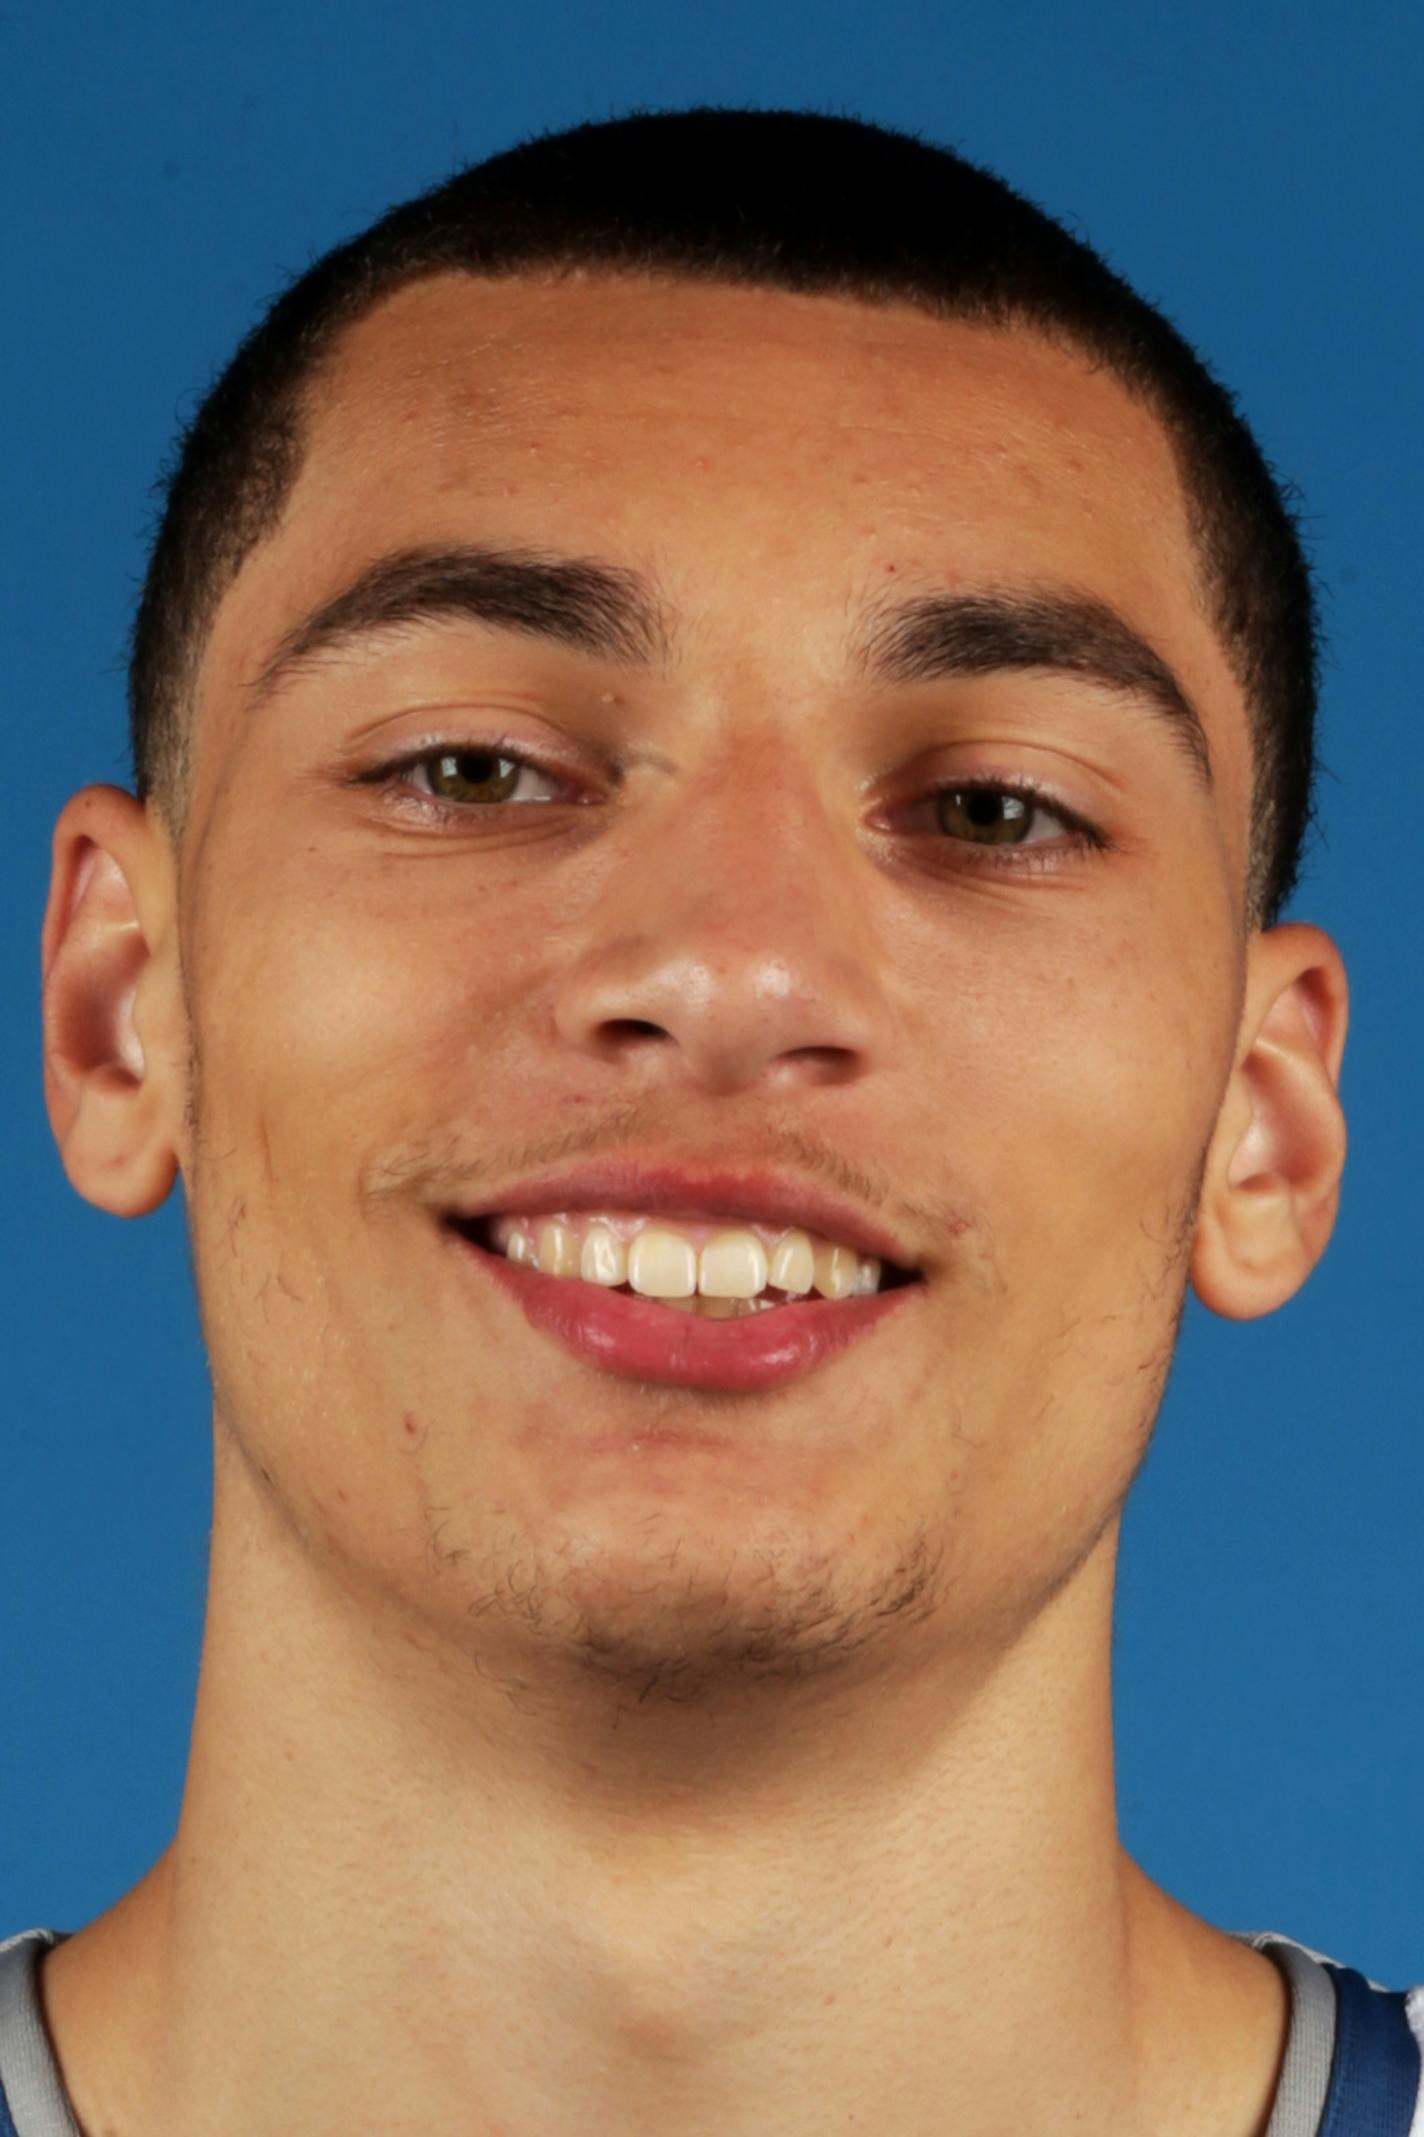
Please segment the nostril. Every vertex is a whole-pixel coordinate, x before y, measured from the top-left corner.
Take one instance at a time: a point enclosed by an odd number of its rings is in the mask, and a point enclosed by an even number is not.
[[[652,1021],[633,1019],[611,1019],[604,1022],[600,1027],[601,1035],[610,1040],[641,1040],[655,1038],[664,1038],[668,1035],[663,1027]]]

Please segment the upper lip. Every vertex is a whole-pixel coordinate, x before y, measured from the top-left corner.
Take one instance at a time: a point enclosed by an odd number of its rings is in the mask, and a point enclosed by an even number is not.
[[[458,1207],[447,1214],[464,1222],[496,1215],[524,1215],[598,1210],[643,1212],[694,1221],[707,1219],[803,1228],[909,1271],[915,1260],[900,1241],[856,1206],[816,1185],[768,1170],[738,1170],[725,1167],[609,1160],[569,1169],[544,1171],[508,1187],[482,1208]]]

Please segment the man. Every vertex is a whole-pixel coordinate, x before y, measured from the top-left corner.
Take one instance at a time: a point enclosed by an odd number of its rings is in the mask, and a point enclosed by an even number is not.
[[[1231,402],[1173,332],[1087,250],[990,176],[907,138],[815,115],[694,112],[574,129],[467,171],[314,266],[239,350],[183,444],[134,634],[135,794],[89,786],[60,815],[43,945],[48,1105],[70,1180],[101,1208],[140,1214],[182,1177],[215,1394],[213,1563],[190,1765],[175,1839],[136,1887],[79,1932],[23,1931],[4,1954],[0,2073],[17,2137],[676,2135],[1405,2137],[1420,2088],[1415,2006],[1286,1936],[1217,1930],[1154,1885],[1117,1839],[1108,1663],[1118,1525],[1157,1413],[1188,1285],[1222,1315],[1262,1316],[1296,1293],[1328,1242],[1343,1160],[1344,968],[1319,928],[1279,922],[1310,810],[1315,647],[1310,582],[1287,511]]]

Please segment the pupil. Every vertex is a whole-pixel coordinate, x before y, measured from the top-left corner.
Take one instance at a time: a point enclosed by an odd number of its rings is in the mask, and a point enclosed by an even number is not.
[[[984,789],[946,791],[939,796],[937,811],[941,829],[962,836],[968,830],[974,843],[1018,843],[1029,822],[1030,805],[1023,796]]]
[[[433,785],[442,798],[457,800],[495,801],[507,798],[517,783],[521,765],[515,760],[507,759],[488,749],[446,753],[437,758]]]

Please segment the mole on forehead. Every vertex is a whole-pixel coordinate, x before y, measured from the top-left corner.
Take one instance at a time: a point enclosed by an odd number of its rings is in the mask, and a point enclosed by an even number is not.
[[[247,705],[252,712],[315,660],[339,657],[391,628],[464,619],[636,668],[667,661],[676,649],[677,621],[656,580],[611,559],[464,543],[399,549],[373,559],[292,624],[250,681]],[[950,594],[898,591],[860,604],[845,650],[853,666],[868,679],[904,684],[1026,670],[1053,671],[1128,696],[1158,721],[1175,747],[1184,749],[1198,778],[1209,788],[1214,777],[1204,725],[1185,688],[1158,650],[1103,601],[1049,586],[987,587]]]

